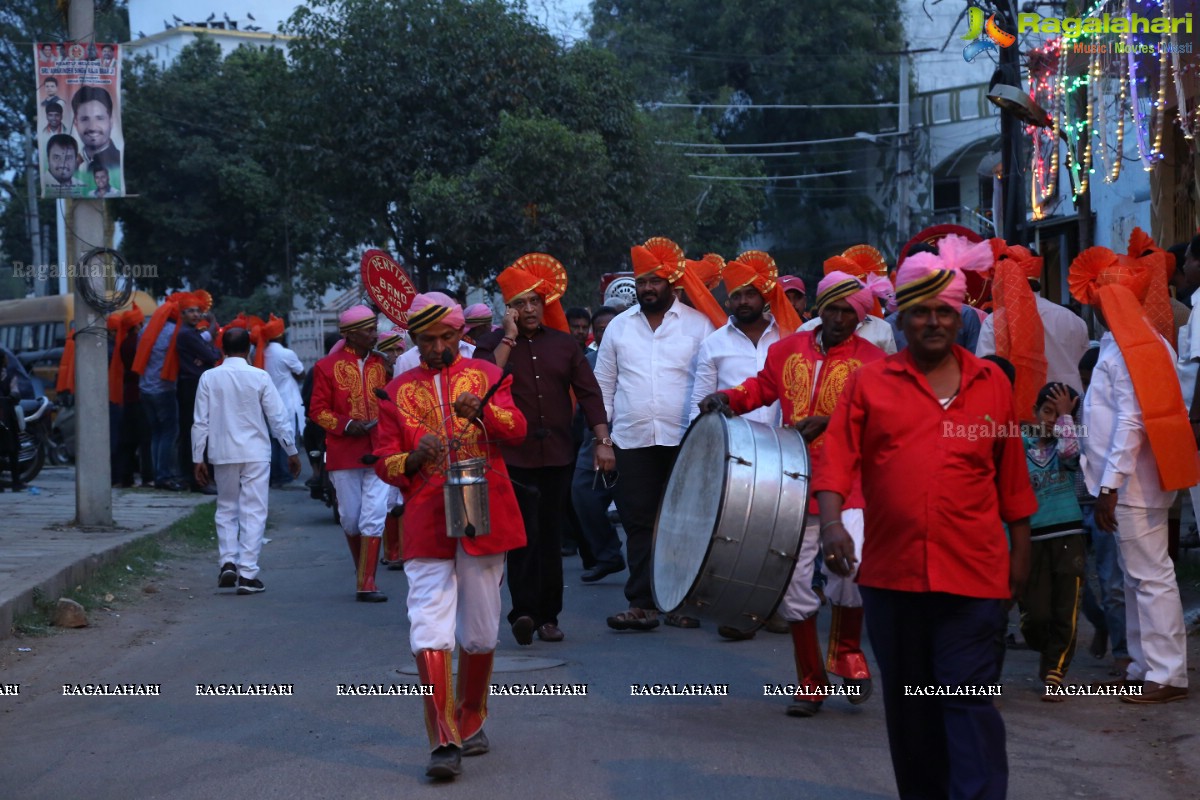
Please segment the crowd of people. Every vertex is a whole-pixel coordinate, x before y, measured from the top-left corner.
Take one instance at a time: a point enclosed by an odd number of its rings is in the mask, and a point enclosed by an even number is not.
[[[780,603],[772,617],[717,631],[729,640],[751,638],[760,627],[792,637],[798,685],[787,714],[815,716],[839,677],[851,703],[867,702],[878,681],[900,796],[1004,797],[1008,772],[1003,721],[990,696],[963,690],[935,698],[911,695],[910,687],[979,688],[999,683],[1010,607],[1018,606],[1023,639],[1037,652],[1044,700],[1062,701],[1082,612],[1097,631],[1089,649],[1097,658],[1110,654],[1123,701],[1152,705],[1187,698],[1186,653],[1182,607],[1172,560],[1178,545],[1179,491],[1198,485],[1200,324],[1187,303],[1200,285],[1200,238],[1166,251],[1137,230],[1124,255],[1096,246],[1074,258],[1067,281],[1072,297],[1092,312],[1099,344],[1080,315],[1039,295],[1045,264],[1026,247],[950,236],[906,249],[895,267],[865,244],[828,258],[810,306],[806,285],[761,251],[692,260],[671,240],[656,237],[630,250],[637,300],[629,308],[562,309],[568,273],[552,256],[529,253],[495,277],[505,306],[497,326],[486,304],[464,308],[445,291],[419,294],[408,311],[407,331],[379,329],[376,309],[357,305],[340,314],[338,343],[313,367],[306,412],[296,387],[302,368],[282,343],[283,322],[240,317],[217,332],[224,356],[200,325],[211,301],[202,294],[171,294],[139,334],[140,311],[113,319],[114,478],[125,483],[135,470],[162,489],[217,482],[220,584],[248,595],[264,590],[257,567],[271,461],[289,478],[300,471],[296,445],[302,417],[325,433],[326,464],[356,572],[356,601],[386,602],[374,579],[380,563],[406,572],[410,646],[420,673],[431,753],[427,775],[445,779],[461,774],[461,757],[486,753],[487,689],[500,633],[504,574],[512,601],[507,623],[518,646],[563,642],[563,557],[578,551],[587,583],[625,572],[626,605],[606,619],[619,632],[702,626],[686,609],[657,609],[651,577],[656,516],[689,426],[700,413],[741,415],[760,425],[793,428],[807,446],[811,470],[810,518]],[[461,475],[487,475],[487,513],[481,515]],[[971,272],[992,289],[986,309],[967,303]],[[830,605],[830,635],[823,655],[815,619]],[[862,648],[864,626],[872,645],[874,670]],[[614,503],[624,541],[608,515]]]

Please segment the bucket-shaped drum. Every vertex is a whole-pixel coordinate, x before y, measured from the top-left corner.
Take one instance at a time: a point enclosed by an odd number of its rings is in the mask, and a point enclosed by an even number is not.
[[[447,536],[451,538],[475,538],[490,533],[490,523],[487,479],[488,459],[481,457],[450,463],[443,489],[446,513]]]
[[[739,418],[710,413],[700,416],[689,429],[668,482],[656,523],[653,547],[653,590],[656,604],[662,611],[695,614],[741,630],[751,629],[763,623],[781,600],[794,570],[804,532],[810,475],[808,451],[800,434],[791,428],[776,428]]]

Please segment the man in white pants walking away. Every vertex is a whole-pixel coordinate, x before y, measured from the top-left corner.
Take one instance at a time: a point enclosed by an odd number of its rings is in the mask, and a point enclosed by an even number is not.
[[[280,442],[288,456],[288,468],[293,477],[299,476],[300,462],[295,443],[294,424],[267,372],[246,363],[250,347],[249,333],[243,328],[232,328],[224,333],[223,344],[226,357],[221,365],[202,374],[198,385],[191,437],[195,480],[200,487],[207,486],[210,477],[205,458],[206,447],[217,487],[217,506],[215,517],[221,566],[218,585],[223,588],[237,587],[237,594],[252,594],[264,591],[258,565],[267,516],[272,434]]]

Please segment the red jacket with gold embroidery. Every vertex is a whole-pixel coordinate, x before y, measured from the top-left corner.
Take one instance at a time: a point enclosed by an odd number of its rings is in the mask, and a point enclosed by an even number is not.
[[[314,368],[312,393],[309,409],[309,418],[326,430],[326,468],[331,471],[368,468],[360,458],[373,452],[377,435],[374,427],[368,436],[350,436],[343,433],[350,421],[357,420],[365,423],[377,419],[379,401],[373,390],[385,387],[388,379],[388,369],[383,359],[373,353],[367,356],[360,371],[359,358],[346,348],[319,360]]]
[[[815,342],[820,328],[793,334],[770,346],[763,369],[754,377],[731,389],[722,391],[730,400],[731,407],[738,415],[780,400],[783,423],[789,426],[809,416],[831,416],[850,375],[864,365],[885,358],[886,352],[855,334],[822,355]],[[820,474],[823,461],[824,434],[808,444],[813,480]],[[860,479],[856,475],[851,492],[844,502],[844,509],[860,509],[864,504]],[[809,513],[818,513],[815,497],[810,500]]]
[[[506,378],[484,409],[479,422],[470,423],[454,414],[452,404],[465,391],[482,398],[503,373],[493,363],[459,357],[449,368],[435,371],[422,365],[403,373],[387,385],[386,391],[391,402],[381,402],[375,470],[384,481],[399,487],[405,499],[403,558],[453,558],[459,541],[470,555],[496,554],[526,545],[525,529],[499,445],[519,444],[526,437],[526,420],[516,406],[511,395],[511,378]],[[490,459],[487,474],[490,534],[472,539],[452,539],[447,536],[443,490],[446,462],[428,463],[410,477],[403,474],[408,454],[416,449],[422,436],[429,433],[456,442],[450,454],[455,461],[481,457]]]

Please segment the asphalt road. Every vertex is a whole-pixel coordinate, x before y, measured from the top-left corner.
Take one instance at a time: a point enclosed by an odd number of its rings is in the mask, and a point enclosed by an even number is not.
[[[216,589],[216,554],[171,562],[153,584],[158,590],[131,606],[94,615],[92,627],[37,639],[7,640],[0,658],[0,684],[20,684],[20,695],[0,695],[0,798],[159,798],[209,800],[214,797],[287,798],[480,797],[520,800],[547,798],[834,798],[860,800],[895,796],[879,698],[857,708],[833,698],[815,719],[786,717],[787,698],[763,697],[763,685],[794,681],[789,637],[762,633],[750,642],[720,641],[711,624],[689,631],[667,628],[645,634],[612,632],[603,617],[623,608],[623,573],[593,585],[581,584],[578,559],[567,560],[563,642],[519,648],[503,628],[494,683],[587,684],[586,697],[494,697],[490,702],[490,755],[464,760],[465,775],[450,785],[433,785],[423,776],[427,747],[419,697],[338,697],[339,683],[416,683],[407,646],[403,573],[380,571],[380,581],[391,602],[372,606],[353,602],[353,575],[345,544],[327,509],[298,490],[272,491],[271,538],[262,555],[264,594],[247,597]],[[1074,698],[1058,705],[1039,702],[1034,679],[1036,656],[1013,650],[1007,659],[1002,707],[1008,727],[1012,798],[1200,799],[1200,697],[1162,707],[1134,707],[1109,698]],[[158,697],[63,696],[63,683],[161,684]],[[293,684],[293,696],[196,697],[197,683]],[[634,697],[630,686],[657,683],[728,685],[728,697]],[[1069,677],[1078,682],[1106,677],[1105,665],[1082,653]],[[1192,662],[1200,658],[1196,637],[1190,638]]]

